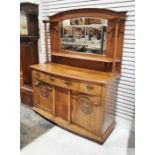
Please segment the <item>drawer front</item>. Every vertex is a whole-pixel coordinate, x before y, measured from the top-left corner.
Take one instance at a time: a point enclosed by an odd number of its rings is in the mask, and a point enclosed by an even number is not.
[[[44,81],[46,82],[47,80],[47,75],[43,73],[37,71],[33,71],[33,76],[34,78],[39,80]]]
[[[78,90],[79,88],[79,82],[75,80],[76,81],[69,79],[64,79],[60,81],[60,86],[61,86],[68,89],[74,90]]]
[[[59,84],[59,79],[52,76],[49,76],[48,74],[47,78],[47,82],[53,85],[57,85],[58,82]]]
[[[94,95],[101,95],[101,91],[102,89],[101,85],[97,84],[90,83],[84,82],[80,82],[80,91],[86,93]]]
[[[64,78],[64,79],[51,76],[48,76],[47,79],[48,83],[58,86],[69,89],[74,90],[78,90],[79,89],[79,85],[78,81],[70,79],[68,79]]]
[[[74,90],[78,90],[79,88],[79,84],[78,80],[76,80],[65,78],[56,77],[49,75],[47,75],[43,73],[37,71],[33,71],[33,76],[35,79],[43,81],[53,85],[58,86],[69,89]]]

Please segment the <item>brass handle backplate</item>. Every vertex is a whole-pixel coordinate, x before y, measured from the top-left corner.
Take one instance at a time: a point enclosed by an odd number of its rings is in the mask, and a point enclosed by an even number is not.
[[[39,78],[41,75],[38,73],[36,73],[36,77]]]
[[[50,77],[49,76],[49,80],[52,82],[56,81],[55,80],[54,78]]]
[[[94,87],[88,85],[87,87],[86,85],[87,90],[91,91],[92,89],[93,91]]]
[[[71,82],[67,81],[65,81],[65,83],[67,86],[71,86],[73,84]]]

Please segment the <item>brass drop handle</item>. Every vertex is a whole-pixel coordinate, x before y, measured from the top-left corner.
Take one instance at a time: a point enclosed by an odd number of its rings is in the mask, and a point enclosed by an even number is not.
[[[65,81],[65,83],[67,86],[71,86],[73,84],[71,82],[67,81]]]
[[[52,82],[56,81],[55,80],[54,78],[50,77],[49,76],[49,80]]]
[[[89,90],[90,91],[94,89],[94,87],[88,85],[86,86],[87,90]]]

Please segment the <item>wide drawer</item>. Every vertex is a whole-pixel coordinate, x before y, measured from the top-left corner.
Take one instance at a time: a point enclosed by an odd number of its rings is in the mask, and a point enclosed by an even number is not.
[[[47,82],[54,85],[69,89],[74,90],[78,90],[79,88],[79,82],[76,80],[65,78],[56,77],[52,76],[47,76]]]
[[[101,85],[97,84],[95,84],[88,82],[80,82],[80,91],[86,93],[94,95],[101,95],[101,91],[102,89]]]

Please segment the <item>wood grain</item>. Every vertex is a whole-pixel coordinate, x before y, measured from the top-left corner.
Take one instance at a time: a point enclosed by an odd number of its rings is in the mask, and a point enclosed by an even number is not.
[[[34,70],[41,71],[48,74],[53,74],[55,76],[59,76],[67,78],[71,78],[73,79],[89,81],[95,83],[103,83],[103,84],[116,78],[120,75],[116,73],[109,73],[97,71],[76,67],[65,65],[64,65],[53,63],[49,64],[40,64],[29,66]]]
[[[104,142],[115,126],[115,118],[116,100],[116,96],[113,96],[114,100],[111,99],[112,94],[116,94],[118,81],[117,81],[120,74],[123,36],[125,17],[125,12],[118,12],[102,9],[78,9],[60,13],[49,17],[50,21],[43,21],[50,24],[50,42],[53,53],[51,53],[52,57],[52,62],[48,64],[39,64],[31,66],[33,76],[34,102],[34,110],[48,119],[69,130],[81,135],[99,142]],[[80,17],[86,16],[91,17],[100,17],[108,19],[107,38],[107,47],[105,55],[99,55],[76,53],[78,52],[73,53],[60,49],[60,31],[59,27],[61,19],[67,19],[73,17]],[[47,40],[45,37],[45,41],[47,45]],[[110,109],[114,109],[112,113]]]

